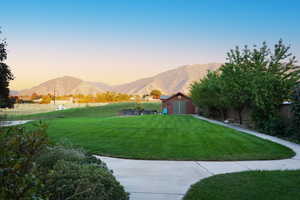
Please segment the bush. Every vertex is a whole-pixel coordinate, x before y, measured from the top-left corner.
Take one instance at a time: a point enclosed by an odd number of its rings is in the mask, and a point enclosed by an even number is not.
[[[134,109],[140,112],[144,110],[144,109],[141,103],[136,103]]]
[[[278,117],[276,117],[262,121],[256,123],[257,129],[262,132],[272,135],[279,136],[286,136],[289,134],[287,129],[288,129],[283,120]]]
[[[300,84],[299,82],[294,90],[292,97],[293,102],[292,107],[292,111],[294,115],[292,127],[294,133],[294,137],[298,140],[300,141]]]
[[[70,199],[75,200],[128,200],[129,196],[104,163],[100,160],[80,149],[77,149],[71,146],[68,147],[61,145],[50,146],[46,133],[47,125],[39,123],[33,127],[27,128],[17,127],[0,129],[0,144],[1,148],[0,155],[0,199],[11,200],[29,200],[33,199],[62,200]]]
[[[43,186],[41,179],[37,176],[38,170],[34,158],[41,153],[48,143],[48,139],[45,133],[47,126],[41,123],[34,126],[36,127],[29,131],[23,128],[17,127],[6,129],[0,130],[0,144],[1,148],[0,155],[0,199],[12,200],[27,199],[37,199],[42,197],[37,193]]]
[[[48,170],[49,170],[53,169],[56,164],[59,160],[74,162],[82,164],[88,164],[97,165],[102,168],[108,169],[105,163],[91,155],[87,153],[82,149],[76,148],[69,144],[68,145],[64,144],[59,144],[61,145],[49,146],[47,147],[40,156],[36,158],[36,161],[41,169]]]
[[[1,128],[1,124],[2,126],[5,120],[6,122],[7,116],[5,115],[1,115],[0,113],[0,130]],[[1,112],[1,111],[0,110],[0,112]]]
[[[85,153],[79,150],[71,148],[67,148],[63,146],[59,145],[58,146],[48,147],[44,151],[40,156],[36,158],[36,160],[40,168],[50,170],[48,169],[52,169],[55,165],[57,161],[62,160],[74,162],[80,162],[86,159]]]
[[[61,146],[48,147],[46,151],[37,158],[37,166],[41,169],[43,184],[47,186],[41,190],[41,195],[46,195],[51,200],[59,200],[70,199],[75,200],[79,199],[92,200],[128,200],[128,195],[124,190],[122,186],[117,182],[112,173],[101,160],[97,159],[93,156],[88,154],[82,150],[71,147],[67,147],[59,145]]]
[[[97,165],[87,164],[83,164],[62,160],[58,160],[53,169],[53,173],[50,173],[45,182],[47,186],[43,192],[48,194],[50,200],[63,200],[67,199],[78,200],[84,199],[85,200],[128,200],[128,195],[124,191],[123,187],[119,184],[113,176],[110,171]]]

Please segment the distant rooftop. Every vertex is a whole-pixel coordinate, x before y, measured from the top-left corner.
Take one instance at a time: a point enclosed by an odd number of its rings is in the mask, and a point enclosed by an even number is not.
[[[161,94],[160,99],[163,100],[167,99],[171,96],[162,95]]]

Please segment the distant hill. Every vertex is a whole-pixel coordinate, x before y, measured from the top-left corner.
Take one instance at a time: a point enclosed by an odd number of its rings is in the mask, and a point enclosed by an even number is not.
[[[103,90],[108,91],[112,91],[112,89],[113,87],[107,84],[99,82],[87,82],[97,87],[102,89]]]
[[[57,96],[63,95],[74,94],[94,94],[104,92],[106,91],[106,88],[101,88],[99,82],[97,87],[95,84],[73,77],[69,76],[65,76],[63,77],[62,77],[50,80],[43,83],[30,89],[28,89],[20,91],[19,95],[32,95],[33,93],[42,94],[49,94],[47,93],[53,94],[55,89],[55,92]]]
[[[210,63],[208,64],[201,64],[187,65],[179,67],[175,69],[160,73],[152,77],[141,79],[125,84],[114,86],[114,91],[126,93],[131,94],[146,94],[150,93],[152,89],[157,89],[161,90],[164,94],[170,94],[175,93],[180,91],[186,93],[189,91],[190,84],[201,79],[206,75],[208,70],[216,70],[222,65],[218,63]]]
[[[30,95],[34,93],[41,94],[46,94],[50,93],[53,94],[55,88],[56,95],[81,94],[94,94],[103,92],[107,91],[111,91],[130,94],[149,94],[153,89],[157,89],[161,90],[165,94],[170,94],[175,93],[180,91],[186,93],[188,93],[191,82],[197,81],[204,77],[207,73],[208,70],[216,70],[222,65],[218,63],[210,63],[208,64],[201,64],[187,65],[179,67],[175,69],[164,72],[151,77],[141,79],[131,82],[119,85],[111,86],[104,83],[96,82],[90,82],[86,81],[70,76],[66,76],[50,80],[43,83],[30,89],[20,91],[19,95]]]

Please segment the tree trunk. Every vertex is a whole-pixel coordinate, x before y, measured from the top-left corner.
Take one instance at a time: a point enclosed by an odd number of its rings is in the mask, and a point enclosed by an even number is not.
[[[226,120],[227,116],[227,110],[225,109],[221,109],[223,120],[223,121]]]
[[[238,109],[239,122],[241,126],[243,122],[242,116],[242,113],[243,109]]]

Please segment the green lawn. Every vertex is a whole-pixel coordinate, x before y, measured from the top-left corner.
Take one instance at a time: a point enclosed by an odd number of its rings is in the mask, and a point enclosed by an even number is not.
[[[76,118],[78,117],[93,118],[117,116],[122,109],[134,108],[135,107],[135,103],[114,103],[103,106],[93,107],[91,107],[73,108],[59,111],[57,111],[42,113],[27,115],[15,115],[7,116],[8,119],[13,120],[34,119],[44,119],[65,118]],[[153,109],[160,110],[160,104],[158,103],[142,103],[143,108],[146,109]]]
[[[245,160],[276,159],[287,158],[294,155],[293,151],[281,145],[246,134],[234,130],[197,119],[191,116],[165,116],[157,115],[126,117],[117,116],[119,109],[124,108],[124,104],[116,104],[107,106],[79,109],[75,109],[31,116],[31,118],[52,118],[46,122],[49,123],[49,128],[48,133],[51,139],[56,142],[67,139],[74,144],[78,145],[95,154],[118,157],[140,159],[169,160]],[[157,104],[145,104],[149,107],[158,106]]]
[[[229,174],[218,175],[205,179],[191,186],[190,190],[187,193],[184,198],[184,200],[300,200],[300,170],[295,171],[254,171],[237,173]]]

